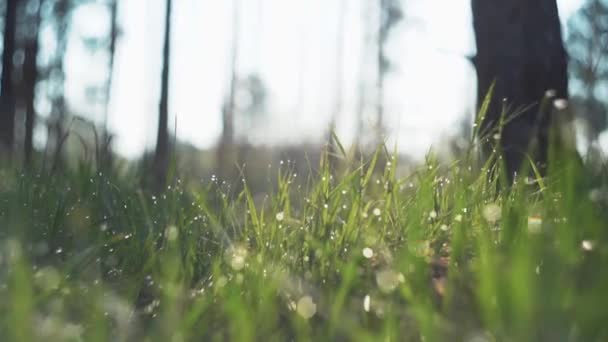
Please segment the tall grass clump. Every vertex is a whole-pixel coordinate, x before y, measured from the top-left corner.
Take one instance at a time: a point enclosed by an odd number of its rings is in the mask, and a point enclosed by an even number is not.
[[[554,152],[546,178],[532,168],[506,183],[498,153],[481,166],[471,156],[445,165],[430,156],[411,176],[398,177],[398,158],[381,147],[366,162],[354,161],[339,144],[340,163],[331,163],[327,154],[308,180],[302,181],[289,162],[280,166],[275,185],[266,193],[252,193],[244,179],[225,183],[214,177],[197,183],[175,180],[161,194],[145,191],[137,173],[119,176],[111,171],[100,173],[84,167],[59,175],[19,173],[5,168],[0,178],[0,336],[7,341],[242,341],[259,340],[458,341],[608,341],[608,273],[602,270],[608,263],[608,192],[605,169],[591,171],[565,153]]]

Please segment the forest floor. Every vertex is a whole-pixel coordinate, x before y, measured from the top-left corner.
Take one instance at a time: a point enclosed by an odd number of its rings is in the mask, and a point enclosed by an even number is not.
[[[247,341],[252,340],[465,341],[608,341],[608,272],[601,271],[608,263],[608,192],[605,168],[589,168],[564,158],[544,177],[519,177],[508,188],[494,162],[480,166],[467,157],[445,166],[430,158],[407,178],[396,177],[397,161],[383,148],[366,161],[354,161],[343,155],[342,167],[330,169],[327,157],[308,179],[294,173],[290,162],[278,166],[278,176],[265,194],[251,194],[245,181],[223,182],[215,178],[196,183],[177,179],[159,195],[140,187],[143,170],[121,175],[84,165],[60,175],[24,174],[5,169],[0,176],[0,335],[4,341]]]

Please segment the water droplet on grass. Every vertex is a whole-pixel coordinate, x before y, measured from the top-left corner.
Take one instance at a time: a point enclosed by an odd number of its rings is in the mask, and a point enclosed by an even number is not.
[[[501,214],[502,214],[500,206],[499,206],[495,204],[487,204],[483,209],[482,216],[490,223],[494,223],[501,219]]]
[[[305,319],[309,319],[313,317],[316,313],[316,305],[313,300],[311,296],[303,296],[303,297],[299,299],[296,305],[298,314]]]
[[[230,265],[233,270],[238,271],[242,270],[245,267],[248,254],[247,248],[243,245],[236,244],[238,245],[233,245],[229,247],[226,251],[224,255],[225,261]]]
[[[371,299],[369,295],[367,295],[364,297],[363,306],[365,312],[370,312],[371,303]]]
[[[171,242],[177,240],[179,234],[178,229],[177,227],[172,225],[167,228],[165,232],[167,240]]]
[[[400,283],[400,279],[399,274],[395,271],[391,269],[385,269],[376,273],[376,282],[380,290],[385,293],[390,293],[394,291]]]
[[[567,109],[569,104],[567,100],[565,99],[555,99],[553,103],[554,107],[559,110],[562,111]]]
[[[593,241],[587,240],[583,240],[581,243],[581,248],[585,251],[592,251],[594,248],[595,247]]]

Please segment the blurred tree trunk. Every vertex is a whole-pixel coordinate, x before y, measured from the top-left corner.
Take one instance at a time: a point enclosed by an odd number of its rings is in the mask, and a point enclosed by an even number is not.
[[[387,0],[379,0],[379,20],[377,50],[377,89],[377,128],[377,143],[379,144],[383,142],[384,128],[384,98],[385,78],[385,74],[388,68],[388,62],[385,56],[384,51],[385,46],[388,34],[387,29],[385,28]]]
[[[17,8],[20,0],[7,0],[5,9],[4,24],[3,50],[2,59],[2,78],[0,84],[0,153],[12,156],[14,141],[15,107],[15,99],[13,79],[13,58],[15,51],[16,40]]]
[[[403,13],[400,0],[379,0],[379,17],[377,51],[377,115],[377,142],[380,144],[384,142],[385,120],[385,108],[384,104],[385,98],[385,77],[392,67],[391,62],[388,58],[385,51],[391,32],[403,18]]]
[[[532,146],[536,161],[543,170],[546,166],[548,137],[551,121],[552,105],[541,106],[541,101],[548,95],[547,90],[553,90],[552,98],[567,98],[567,58],[562,40],[560,21],[555,0],[472,0],[474,27],[477,45],[477,55],[474,60],[478,77],[478,100],[481,104],[493,81],[495,86],[491,103],[480,131],[487,132],[492,129],[497,129],[502,112],[508,110],[507,114],[521,113],[505,125],[499,138],[509,177],[513,176],[525,160],[525,155]],[[481,140],[486,158],[492,150],[495,132]]]
[[[154,163],[154,170],[156,191],[160,191],[165,186],[167,179],[169,163],[169,146],[168,123],[169,77],[170,62],[171,46],[171,24],[172,0],[166,0],[165,27],[163,53],[163,61],[161,79],[161,90],[159,108],[158,130],[157,141]]]
[[[368,85],[370,77],[369,71],[370,59],[370,52],[374,51],[373,47],[375,44],[374,40],[375,28],[373,18],[368,14],[372,12],[375,5],[371,2],[366,2],[362,7],[361,17],[363,22],[363,31],[364,33],[361,51],[361,58],[359,67],[358,84],[358,97],[357,110],[355,143],[357,150],[358,157],[361,157],[363,140],[362,138],[365,131],[364,115],[369,102],[368,94],[369,92],[369,87]],[[373,54],[375,57],[375,52]]]
[[[109,5],[110,7],[110,30],[109,34],[108,57],[108,77],[106,83],[106,104],[104,122],[104,128],[107,132],[108,127],[109,113],[109,106],[113,76],[114,65],[116,48],[116,44],[118,36],[118,0],[112,0]]]
[[[64,125],[66,114],[66,107],[64,90],[65,82],[65,76],[64,63],[67,47],[68,31],[70,19],[70,13],[74,5],[71,0],[57,0],[53,2],[53,16],[57,45],[53,54],[52,60],[48,66],[47,75],[47,92],[51,102],[51,113],[47,124],[48,130],[48,137],[46,147],[45,158],[43,161],[43,170],[46,166],[47,157],[50,157],[52,162],[51,173],[63,165],[62,154],[62,146],[67,136],[67,132],[64,132]]]
[[[102,163],[105,168],[109,167],[112,162],[112,157],[110,148],[111,138],[109,131],[109,117],[111,94],[112,88],[114,67],[117,41],[119,33],[118,20],[118,0],[111,0],[110,5],[110,27],[108,53],[109,54],[108,67],[108,76],[105,87],[106,94],[106,98],[104,118],[104,128],[102,140],[101,153]]]
[[[26,168],[31,166],[31,162],[33,153],[33,132],[36,118],[35,105],[36,85],[39,77],[39,73],[37,64],[37,60],[39,48],[39,38],[41,18],[41,7],[42,3],[38,3],[38,7],[30,20],[31,24],[29,26],[31,31],[26,33],[25,52],[25,58],[23,68],[23,97],[25,104],[25,129],[24,152],[24,163]]]
[[[234,117],[236,104],[237,68],[239,53],[239,33],[240,27],[239,23],[240,19],[239,14],[239,0],[233,1],[233,16],[232,39],[232,51],[230,76],[227,97],[222,109],[223,123],[221,139],[217,151],[217,157],[216,159],[219,177],[230,178],[233,167],[233,163],[237,160],[236,150],[234,144]]]
[[[334,107],[329,126],[327,141],[328,151],[335,156],[340,151],[337,151],[333,137],[335,133],[337,122],[343,108],[343,95],[344,65],[343,66],[344,53],[345,17],[347,13],[347,0],[341,0],[339,6],[339,17],[337,21],[336,50],[336,59],[334,68],[336,73],[335,76],[335,90]],[[333,157],[330,156],[330,167],[333,167]]]

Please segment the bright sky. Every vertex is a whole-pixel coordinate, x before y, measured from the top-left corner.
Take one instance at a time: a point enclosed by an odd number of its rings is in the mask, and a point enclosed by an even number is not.
[[[333,112],[336,90],[336,39],[341,0],[241,0],[240,58],[238,68],[241,75],[258,72],[271,92],[267,118],[249,131],[248,140],[261,144],[320,141]],[[401,151],[419,158],[434,144],[439,145],[437,135],[450,136],[456,133],[460,123],[469,119],[475,104],[475,72],[464,57],[474,53],[475,47],[471,23],[469,0],[406,0],[406,19],[393,33],[388,54],[397,67],[387,80],[386,101],[389,142],[397,142]],[[177,136],[201,148],[212,147],[219,139],[221,123],[221,106],[227,83],[230,57],[232,18],[231,1],[175,0],[174,5],[170,103],[171,123],[177,118]],[[123,33],[119,41],[111,103],[110,128],[118,136],[114,146],[121,155],[136,157],[155,144],[163,28],[164,0],[122,0],[119,12]],[[355,112],[359,100],[358,86],[365,28],[363,15],[367,0],[345,0],[346,5],[342,92],[343,108],[338,125],[338,135],[348,143],[355,133]],[[72,107],[92,118],[100,118],[101,108],[91,108],[84,100],[84,84],[103,82],[105,57],[87,55],[75,32],[69,48],[67,95]],[[83,8],[75,16],[74,31],[81,35],[103,35],[108,28],[109,16],[92,5]],[[559,0],[561,19],[566,19],[580,4],[581,0]],[[366,120],[374,122],[371,110]]]

